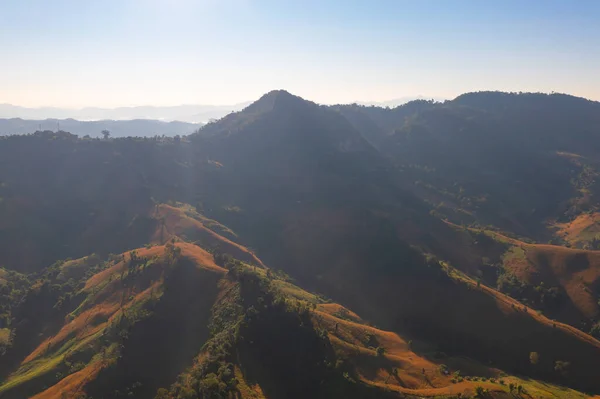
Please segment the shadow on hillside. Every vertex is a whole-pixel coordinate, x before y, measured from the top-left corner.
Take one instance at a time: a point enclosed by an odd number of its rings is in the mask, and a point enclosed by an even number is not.
[[[103,370],[87,389],[88,394],[95,398],[115,397],[117,391],[124,395],[129,390],[135,393],[135,397],[152,398],[159,387],[168,387],[184,369],[192,364],[194,359],[209,336],[208,323],[212,306],[218,293],[217,282],[221,275],[200,270],[192,262],[182,259],[165,281],[165,291],[151,316],[138,322],[131,328],[123,345],[121,356],[115,366]]]

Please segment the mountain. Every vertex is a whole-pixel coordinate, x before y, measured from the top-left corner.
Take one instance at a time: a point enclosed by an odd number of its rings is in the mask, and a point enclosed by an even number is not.
[[[595,181],[600,144],[597,133],[600,128],[600,103],[561,94],[518,94],[483,92],[462,95],[454,100],[443,103],[413,102],[390,110],[355,106],[342,106],[341,111],[355,127],[400,168],[406,172],[405,186],[437,207],[437,211],[456,223],[477,223],[483,226],[490,225],[538,241],[547,241],[553,239],[553,234],[548,227],[557,221],[564,222],[584,212],[594,211],[597,192]]]
[[[171,137],[178,135],[184,135],[191,134],[202,126],[202,124],[181,122],[177,121],[167,122],[156,120],[113,120],[81,121],[69,119],[24,120],[17,118],[12,119],[0,119],[0,135],[23,134],[29,134],[36,131],[53,130],[63,130],[81,136],[102,137],[101,131],[108,130],[113,137],[124,137],[131,136],[142,137],[161,136],[163,135]]]
[[[440,97],[427,97],[420,95],[416,96],[407,96],[403,97],[395,98],[391,100],[383,101],[370,101],[372,102],[364,101],[356,101],[352,103],[363,106],[371,106],[385,108],[389,107],[394,108],[399,106],[413,101],[422,100],[430,101],[441,102],[445,101],[445,99]]]
[[[554,94],[481,92],[465,94],[444,103],[414,102],[392,109],[340,105],[337,109],[401,171],[399,179],[404,188],[432,205],[435,214],[453,225],[470,226],[469,233],[477,244],[468,251],[479,255],[481,260],[470,273],[487,277],[487,283],[502,288],[519,300],[532,303],[555,317],[587,332],[593,329],[600,313],[593,252],[584,251],[598,248],[598,238],[596,228],[598,197],[597,183],[599,151],[597,133],[600,129],[600,103],[562,94]],[[563,246],[579,248],[583,251],[568,250]]]
[[[110,120],[121,120],[144,119],[170,121],[178,121],[190,123],[205,123],[213,119],[218,119],[229,113],[239,110],[250,103],[241,103],[230,105],[191,105],[169,106],[142,106],[109,108],[89,107],[78,109],[60,108],[52,107],[30,108],[6,104],[0,104],[0,118],[16,118],[34,120],[57,119],[75,119],[85,121]]]
[[[594,158],[594,145],[583,146],[578,142],[595,129],[594,104],[568,98],[482,93],[443,103],[416,101],[391,109],[356,106],[321,106],[278,89],[186,137],[84,139],[63,131],[0,138],[0,324],[0,396],[10,398],[110,397],[201,398],[211,397],[274,398],[523,397],[588,397],[572,389],[599,394],[600,344],[590,326],[597,318],[597,263],[594,251],[536,242],[556,230],[582,238],[591,228],[546,224],[541,216],[507,218],[504,210],[517,213],[534,203],[550,215],[558,215],[550,205],[564,198],[546,198],[549,180],[562,184],[574,164],[553,162],[552,151],[569,151],[568,159]],[[558,120],[538,121],[550,109],[578,117],[573,143],[563,137]],[[524,198],[513,198],[514,167],[526,163]],[[507,203],[501,208],[470,208],[485,189],[489,203]],[[499,155],[499,150],[515,152],[516,165]],[[463,187],[462,202],[445,202]]]

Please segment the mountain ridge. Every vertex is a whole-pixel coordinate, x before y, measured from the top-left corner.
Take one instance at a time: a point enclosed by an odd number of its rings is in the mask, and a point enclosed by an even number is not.
[[[47,107],[32,108],[17,106],[10,104],[0,104],[0,118],[12,118],[19,117],[25,119],[65,119],[70,118],[84,120],[106,120],[153,119],[171,121],[177,120],[192,123],[205,123],[212,119],[219,118],[230,112],[241,109],[250,103],[244,102],[231,105],[191,105],[169,106],[139,106],[108,108],[94,107],[86,107],[73,109],[69,108]]]

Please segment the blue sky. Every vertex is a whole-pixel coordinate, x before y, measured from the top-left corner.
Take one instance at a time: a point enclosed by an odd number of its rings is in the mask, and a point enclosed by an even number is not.
[[[557,91],[600,100],[600,0],[563,1],[545,0],[417,0],[369,1],[347,0],[102,0],[0,0],[0,102],[26,106],[56,106],[67,107],[140,105],[229,104],[255,99],[266,91],[282,88],[316,102],[383,101],[401,97],[418,96],[451,98],[463,92],[486,89],[516,91]]]

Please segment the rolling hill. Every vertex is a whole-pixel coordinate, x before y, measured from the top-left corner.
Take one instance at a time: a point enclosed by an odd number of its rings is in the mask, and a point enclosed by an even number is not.
[[[29,345],[32,349],[7,377],[0,389],[3,397],[53,398],[58,397],[127,397],[186,397],[190,394],[233,394],[240,398],[281,397],[362,397],[391,398],[406,395],[431,396],[472,395],[480,390],[490,397],[502,397],[514,390],[545,399],[564,394],[574,398],[585,397],[577,392],[508,375],[502,371],[465,358],[443,354],[426,344],[404,339],[395,333],[374,328],[350,310],[309,293],[272,274],[269,269],[229,259],[223,268],[216,264],[218,258],[194,245],[183,243],[169,243],[126,253],[103,265],[100,271],[83,280],[82,287],[64,311],[64,323]],[[55,278],[61,281],[61,273],[76,266],[65,263],[58,268]],[[38,285],[29,295],[37,296],[43,288]],[[87,269],[87,263],[81,259],[79,267]]]

